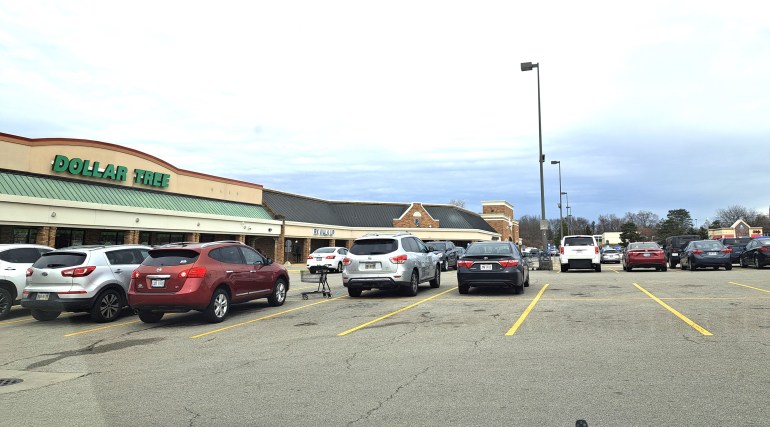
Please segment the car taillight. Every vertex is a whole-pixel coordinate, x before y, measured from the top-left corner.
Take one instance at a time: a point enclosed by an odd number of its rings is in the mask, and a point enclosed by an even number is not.
[[[23,290],[22,295],[23,293],[23,297],[28,297],[30,293],[30,291],[28,290]]]
[[[313,257],[314,256],[310,255],[306,258],[309,260],[313,259]]]
[[[597,246],[595,246],[595,254],[598,254],[599,252],[599,247]]]
[[[79,267],[70,269],[62,270],[61,275],[65,277],[83,277],[87,276],[95,270],[96,266],[88,266],[84,267]]]
[[[767,247],[763,246],[758,249],[758,250],[762,252],[765,252],[770,251],[770,247]]]
[[[138,279],[140,278],[140,274],[138,270],[134,270],[131,277],[133,279]]]
[[[564,254],[564,247],[560,247],[560,254]]]
[[[178,278],[204,278],[207,271],[205,267],[194,267],[187,270],[183,271],[178,274]]]
[[[508,260],[499,260],[498,263],[503,267],[513,267],[518,266],[519,262],[519,261],[514,259],[510,259]]]
[[[696,255],[698,255],[703,254],[703,250],[694,250],[692,253]]]
[[[732,248],[730,247],[728,247],[724,249],[720,252],[725,253],[732,253]]]
[[[347,266],[351,264],[352,263],[352,259],[345,257],[342,262],[343,264],[343,265]]]
[[[32,276],[33,272],[32,268],[28,268],[26,271],[26,277],[28,277]]]
[[[393,257],[390,258],[390,261],[395,264],[402,264],[406,262],[407,258],[408,258],[406,254],[401,254],[403,255],[400,255]]]
[[[324,258],[326,259],[335,259],[335,255],[329,255]]]
[[[461,267],[465,268],[469,268],[472,266],[473,262],[474,261],[468,260],[459,260],[458,262],[458,266]]]

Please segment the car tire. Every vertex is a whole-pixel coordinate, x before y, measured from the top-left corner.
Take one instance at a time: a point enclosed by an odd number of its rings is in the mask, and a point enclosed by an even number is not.
[[[725,270],[728,271],[732,270],[732,264],[726,264],[725,266]]]
[[[663,264],[661,267],[660,271],[665,272],[669,269],[668,268],[666,264]]]
[[[763,268],[762,267],[760,264],[758,257],[755,257],[754,260],[754,267],[757,269]]]
[[[631,272],[633,268],[632,266],[628,265],[626,267],[626,271],[629,272]]]
[[[0,319],[3,319],[7,317],[13,304],[13,299],[11,294],[8,290],[4,288],[0,288]]]
[[[524,287],[529,287],[530,285],[530,279],[528,274],[527,277],[524,283]]]
[[[224,320],[229,312],[230,300],[228,293],[224,288],[219,288],[213,293],[210,303],[204,312],[204,318],[211,323],[218,323]]]
[[[107,323],[116,320],[120,315],[124,305],[122,295],[115,289],[107,289],[98,295],[90,311],[90,316],[93,321],[100,323]]]
[[[271,306],[279,306],[283,305],[286,299],[287,290],[285,280],[280,277],[276,282],[270,296],[268,296],[268,304]]]
[[[672,260],[670,261],[669,262],[669,267],[673,269],[676,268],[678,263],[677,263]]]
[[[165,313],[163,312],[154,312],[146,310],[138,310],[138,316],[140,320],[144,323],[158,323],[163,317]]]
[[[561,272],[563,273],[568,271],[569,269],[568,264],[561,264]]]
[[[458,284],[458,292],[461,294],[468,294],[469,292],[470,287],[467,285],[462,284]]]
[[[417,271],[413,271],[411,276],[410,281],[408,286],[404,288],[405,295],[415,297],[418,293],[419,283],[419,279]]]
[[[36,309],[32,309],[31,314],[33,318],[39,321],[50,321],[56,319],[61,313],[61,311],[45,311]]]
[[[430,284],[431,288],[438,288],[440,287],[441,277],[441,273],[439,265],[436,265],[436,271],[434,279],[430,280],[429,284]]]
[[[680,269],[682,270],[686,270],[686,268],[684,264],[685,263],[680,263]]]
[[[340,261],[337,265],[337,271],[338,273],[342,273],[343,269],[343,266],[341,262]]]
[[[596,273],[597,271],[599,274],[602,270],[602,268],[601,264],[596,264],[594,268]]]
[[[316,273],[316,269],[313,267],[309,267],[309,270],[310,274],[314,274]]]
[[[449,267],[448,266],[448,261],[446,260],[444,260],[441,264],[440,268],[442,272],[443,271],[447,271]]]
[[[749,265],[745,262],[745,258],[741,257],[740,259],[739,257],[739,263],[741,268],[747,268],[748,266]]]
[[[697,268],[697,266],[691,258],[688,262],[689,270],[691,271],[695,271]]]
[[[348,291],[348,295],[351,297],[360,297],[362,293],[362,289],[358,288],[352,288],[348,287],[347,289]]]

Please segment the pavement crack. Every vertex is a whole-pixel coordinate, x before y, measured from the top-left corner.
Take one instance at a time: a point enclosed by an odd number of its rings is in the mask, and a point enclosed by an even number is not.
[[[194,425],[196,419],[200,417],[201,415],[198,413],[193,411],[187,407],[185,405],[184,409],[189,413],[193,415],[189,420],[189,424],[187,424],[191,427]]]
[[[695,343],[700,345],[701,343],[691,338],[686,335],[683,334],[683,338],[687,341]]]
[[[130,347],[151,344],[162,340],[165,338],[147,338],[149,339],[126,340],[98,346],[103,340],[99,340],[81,349],[71,350],[55,353],[43,354],[36,357],[49,356],[55,356],[50,358],[30,364],[24,369],[32,370],[50,365],[63,359],[75,356],[91,355],[96,354],[101,354],[124,349]]]
[[[399,392],[410,385],[418,379],[422,375],[426,373],[431,367],[427,367],[421,371],[416,373],[411,377],[404,383],[398,386],[389,396],[382,400],[374,407],[358,418],[348,423],[348,425],[352,425],[360,421],[364,421],[377,411],[382,408],[384,404],[396,397]]]

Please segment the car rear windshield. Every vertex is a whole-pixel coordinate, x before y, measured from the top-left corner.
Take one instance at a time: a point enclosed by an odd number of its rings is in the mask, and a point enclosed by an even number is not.
[[[473,244],[466,250],[466,255],[512,255],[513,253],[511,246],[507,244],[492,244],[476,243],[478,244]]]
[[[594,240],[590,237],[566,237],[565,240],[564,246],[594,246]]]
[[[763,246],[770,246],[770,239],[764,239],[760,241],[760,244]]]
[[[752,240],[749,238],[725,238],[723,242],[726,245],[742,245],[744,246]]]
[[[432,242],[427,244],[427,245],[431,250],[435,250],[439,251],[441,250],[445,250],[447,247],[446,243],[442,242]]]
[[[335,250],[335,248],[330,247],[326,247],[324,248],[320,248],[315,250],[313,253],[333,253]]]
[[[629,249],[658,249],[660,248],[658,244],[656,243],[651,242],[649,243],[632,243],[629,245]]]
[[[696,242],[693,244],[695,248],[699,249],[712,250],[719,250],[723,249],[723,246],[720,242],[716,241],[703,241],[701,242]]]
[[[613,253],[617,253],[618,251],[614,249],[608,249],[604,250],[604,253],[612,254]]]
[[[76,266],[81,265],[86,261],[86,253],[70,252],[50,252],[42,255],[33,265],[34,268],[59,268]]]
[[[396,251],[398,248],[398,242],[394,239],[367,239],[355,241],[350,250],[351,253],[357,255],[376,255],[387,254]]]
[[[198,258],[200,254],[196,251],[185,249],[160,249],[158,250],[150,250],[149,255],[142,263],[142,265],[149,266],[162,266],[185,265],[193,264]]]

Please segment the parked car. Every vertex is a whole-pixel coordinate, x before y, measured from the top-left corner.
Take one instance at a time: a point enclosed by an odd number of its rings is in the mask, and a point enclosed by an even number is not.
[[[56,319],[63,311],[74,312],[89,312],[93,320],[99,322],[111,322],[119,317],[123,308],[127,306],[127,293],[132,273],[146,257],[151,247],[138,245],[116,245],[112,246],[75,246],[56,250],[45,253],[27,270],[26,284],[21,302],[22,307],[29,308],[33,317],[41,322]]]
[[[311,273],[314,273],[322,267],[331,270],[336,270],[337,272],[341,272],[343,268],[342,262],[348,252],[346,248],[342,247],[323,247],[316,250],[308,256],[306,266]]]
[[[219,242],[170,244],[150,250],[149,255],[133,273],[128,296],[130,306],[137,310],[140,319],[146,323],[156,323],[168,312],[184,312],[195,310],[202,312],[206,320],[212,323],[222,322],[229,313],[231,303],[240,303],[266,297],[270,306],[279,306],[284,303],[290,284],[288,272],[284,266],[264,257],[254,249],[237,241],[221,241]]]
[[[457,269],[457,261],[460,255],[458,248],[450,241],[430,241],[425,243],[432,252],[440,256],[441,270],[446,271],[451,268]]]
[[[55,249],[46,246],[31,244],[0,244],[0,320],[9,315],[11,307],[20,303],[23,291],[26,284],[26,271],[43,254]]]
[[[716,270],[723,266],[726,270],[732,270],[732,265],[730,258],[730,250],[726,248],[718,240],[700,240],[689,242],[680,254],[681,268],[683,271],[688,267],[690,271],[694,271],[700,267],[711,267]]]
[[[459,293],[467,294],[471,287],[504,287],[510,289],[517,294],[523,293],[525,287],[529,287],[529,269],[527,264],[516,246],[510,242],[478,242],[472,244],[467,250],[465,254],[458,262],[457,276]]]
[[[722,238],[718,239],[725,247],[731,250],[730,258],[732,263],[738,263],[741,255],[745,249],[745,246],[753,240],[749,237],[739,237],[737,238]]]
[[[702,238],[698,235],[681,235],[679,236],[671,236],[666,238],[664,246],[664,249],[670,268],[675,268],[680,261],[680,253],[689,242],[699,240]]]
[[[745,268],[750,265],[758,269],[770,263],[770,239],[764,238],[760,239],[754,239],[747,244],[739,259],[740,266]]]
[[[621,263],[621,256],[619,251],[615,249],[606,249],[601,252],[600,263]]]
[[[630,272],[635,268],[654,268],[658,271],[667,271],[667,264],[664,251],[656,242],[633,242],[628,244],[624,252],[622,264],[624,270]]]
[[[593,269],[597,272],[601,272],[601,264],[599,248],[594,237],[590,235],[573,235],[571,236],[564,236],[561,241],[560,250],[560,256],[561,272],[566,272],[570,269]]]
[[[351,297],[359,297],[364,290],[379,289],[401,289],[408,297],[417,295],[420,282],[429,281],[431,287],[436,288],[440,286],[441,263],[438,255],[431,252],[424,242],[409,233],[379,234],[367,234],[355,240],[347,257],[343,260],[344,267],[342,277],[343,283]]]

